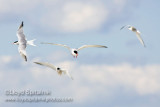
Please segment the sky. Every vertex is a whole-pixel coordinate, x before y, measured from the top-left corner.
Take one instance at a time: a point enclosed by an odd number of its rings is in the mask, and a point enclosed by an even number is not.
[[[0,0],[0,45],[0,62],[1,60],[0,67],[0,106],[7,107],[33,107],[37,106],[41,107],[45,106],[48,107],[52,106],[57,107],[82,107],[86,106],[99,107],[99,106],[106,107],[160,107],[160,55],[160,45],[159,18],[160,20],[159,10],[160,0],[87,0],[32,0],[32,3],[28,0]],[[7,90],[15,90],[19,92],[23,90],[48,90],[52,92],[52,97],[68,97],[73,98],[73,102],[55,103],[57,102],[45,103],[47,102],[34,103],[4,102],[8,98],[17,98],[17,96],[6,96],[5,94]],[[17,40],[16,31],[23,20],[24,24],[24,33],[28,41],[29,40],[36,39],[35,43],[37,47],[27,46],[26,50],[27,52],[28,62],[25,62],[18,53],[18,46],[11,44]],[[84,49],[79,52],[78,58],[74,58],[67,49],[59,46],[40,44],[42,42],[65,44],[73,48],[77,48],[83,45],[90,45],[95,44],[108,46],[108,48],[92,48]],[[54,71],[52,69],[34,64],[35,61],[48,62],[68,70],[75,80],[72,80],[65,75],[60,76]],[[141,33],[141,35],[146,45],[145,49],[139,42],[135,34],[126,28],[122,30],[119,29],[125,25],[131,25],[137,28]]]

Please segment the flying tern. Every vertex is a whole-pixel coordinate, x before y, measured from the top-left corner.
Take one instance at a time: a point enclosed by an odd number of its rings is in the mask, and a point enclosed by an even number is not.
[[[56,71],[58,71],[56,72],[60,75],[62,75],[62,73],[67,75],[67,76],[73,80],[73,78],[67,70],[64,70],[59,67],[57,67],[47,62],[34,62],[34,63],[44,66],[48,67]]]
[[[103,48],[107,48],[107,46],[99,45],[84,45],[76,49],[74,48],[70,48],[69,46],[61,44],[47,43],[40,43],[43,44],[48,44],[61,46],[66,48],[70,51],[74,58],[75,56],[77,58],[79,50],[86,48],[92,47]]]
[[[20,54],[25,61],[27,61],[27,57],[26,50],[25,50],[27,46],[27,44],[30,45],[35,46],[33,42],[35,41],[35,39],[33,40],[27,41],[23,32],[23,25],[24,27],[23,20],[17,31],[17,33],[18,41],[16,41],[12,44],[18,45],[18,50]]]
[[[134,27],[130,25],[126,25],[124,26],[119,30],[121,30],[126,27],[130,30],[136,33],[136,35],[140,42],[144,47],[146,47],[143,40],[140,35],[141,35],[140,31],[138,30]]]

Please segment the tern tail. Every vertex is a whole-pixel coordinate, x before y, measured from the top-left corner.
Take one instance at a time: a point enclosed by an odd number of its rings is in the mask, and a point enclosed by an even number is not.
[[[34,43],[34,41],[37,39],[35,39],[27,41],[27,44],[32,46],[36,46]]]

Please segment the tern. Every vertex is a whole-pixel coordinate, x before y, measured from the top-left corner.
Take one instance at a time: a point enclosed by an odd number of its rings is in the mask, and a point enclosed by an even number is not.
[[[34,63],[44,66],[48,67],[56,71],[58,71],[56,72],[60,75],[62,75],[62,73],[67,75],[67,76],[73,80],[73,78],[67,70],[64,70],[59,67],[57,67],[47,62],[34,62]]]
[[[78,51],[85,48],[94,47],[103,48],[107,48],[107,46],[99,45],[84,45],[79,48],[75,49],[76,48],[70,48],[69,46],[61,44],[47,43],[40,43],[43,44],[48,44],[61,46],[66,48],[70,51],[74,58],[76,57],[76,59],[78,55]]]
[[[27,61],[27,57],[26,50],[25,50],[27,46],[28,43],[28,45],[37,46],[35,45],[34,45],[33,41],[34,43],[35,39],[33,40],[27,41],[23,32],[23,28],[24,24],[23,26],[23,20],[17,31],[17,33],[18,41],[16,41],[12,44],[18,45],[18,50],[20,54],[25,61]]]
[[[121,30],[126,27],[130,30],[136,33],[136,35],[140,42],[144,47],[146,47],[143,40],[140,35],[141,35],[140,31],[138,30],[134,27],[130,25],[126,25],[124,26],[119,30]]]

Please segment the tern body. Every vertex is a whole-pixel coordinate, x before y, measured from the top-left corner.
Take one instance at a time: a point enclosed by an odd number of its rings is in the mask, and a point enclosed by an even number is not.
[[[62,73],[67,75],[67,76],[73,80],[73,78],[67,70],[64,70],[59,67],[57,67],[49,63],[45,62],[34,62],[34,63],[44,66],[48,67],[54,70],[60,75],[62,75]]]
[[[79,50],[86,48],[93,47],[103,48],[107,48],[107,46],[99,45],[84,45],[76,49],[74,48],[70,48],[69,46],[61,44],[47,43],[41,43],[43,44],[47,44],[56,45],[64,47],[68,49],[72,55],[72,56],[77,58]]]
[[[143,39],[141,38],[141,34],[139,30],[138,30],[134,27],[130,25],[125,25],[127,26],[123,26],[120,30],[124,28],[125,27],[126,27],[130,30],[136,33],[136,35],[142,45],[145,47],[145,45]]]

